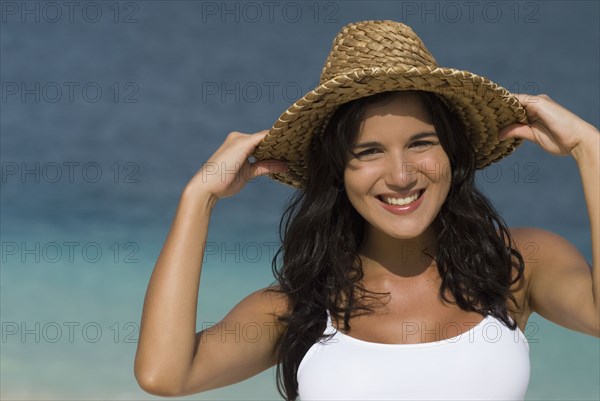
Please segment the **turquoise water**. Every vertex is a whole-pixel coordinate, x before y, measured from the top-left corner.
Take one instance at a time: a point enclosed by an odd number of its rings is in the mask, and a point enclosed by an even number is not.
[[[420,35],[440,64],[464,68],[488,77],[514,91],[546,93],[598,127],[599,91],[599,7],[597,2],[480,2],[470,15],[462,3],[412,2],[278,2],[271,15],[265,3],[160,1],[78,3],[71,20],[63,3],[60,18],[44,3],[30,1],[24,17],[21,2],[1,3],[1,154],[2,159],[0,308],[2,327],[0,370],[0,397],[7,400],[154,399],[139,389],[133,376],[133,362],[144,295],[152,269],[166,236],[183,186],[223,141],[229,131],[255,132],[269,127],[288,104],[314,87],[334,35],[347,22],[365,19],[394,19],[406,21]],[[198,308],[198,327],[219,321],[244,296],[272,282],[270,264],[277,241],[277,223],[291,189],[262,178],[249,184],[241,193],[218,204],[212,216],[208,242],[212,245],[203,267]],[[591,264],[589,221],[575,160],[550,156],[528,142],[513,155],[478,175],[478,182],[510,226],[532,226],[552,230],[572,241]],[[532,372],[527,400],[600,399],[600,340],[555,325],[534,314],[525,333],[530,340]],[[184,398],[189,399],[277,399],[273,368],[239,384]]]

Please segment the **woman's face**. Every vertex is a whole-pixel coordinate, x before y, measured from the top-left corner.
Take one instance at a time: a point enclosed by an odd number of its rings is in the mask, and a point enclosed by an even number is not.
[[[418,237],[429,227],[436,217],[449,192],[451,180],[451,172],[449,159],[438,138],[431,117],[415,93],[400,93],[387,103],[368,105],[349,159],[344,172],[344,184],[349,200],[359,214],[366,220],[368,231],[376,230],[383,234],[394,238],[405,239]],[[415,201],[414,194],[419,196]]]

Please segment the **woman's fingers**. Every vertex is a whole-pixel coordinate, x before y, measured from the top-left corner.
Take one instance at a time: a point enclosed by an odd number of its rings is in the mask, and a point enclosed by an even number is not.
[[[539,133],[542,133],[546,135],[551,135],[550,131],[547,129],[542,122],[538,120],[528,124],[522,124],[518,123],[512,124],[502,129],[499,134],[498,137],[499,140],[504,140],[515,137],[523,138],[531,141],[536,142],[536,138],[539,138]]]
[[[224,161],[221,159],[228,159],[227,161],[232,162],[243,163],[253,151],[258,144],[269,131],[263,131],[253,134],[247,134],[235,131],[229,133],[221,146],[209,160],[215,159],[219,161]]]
[[[279,173],[287,170],[287,165],[284,161],[267,160],[251,163],[248,159],[263,138],[268,134],[268,129],[252,134],[247,134],[239,132],[232,132],[228,134],[224,142],[202,167],[190,184],[197,186],[219,198],[232,196],[241,190],[247,182],[259,176],[271,173]]]
[[[566,155],[580,143],[594,130],[589,124],[545,94],[537,95],[514,94],[525,109],[529,124],[512,124],[502,129],[498,136],[500,140],[516,137],[520,137],[532,141],[551,154],[556,155]]]

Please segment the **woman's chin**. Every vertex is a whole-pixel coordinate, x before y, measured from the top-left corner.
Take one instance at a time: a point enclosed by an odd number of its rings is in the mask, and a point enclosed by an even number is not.
[[[412,239],[421,236],[427,227],[426,225],[422,224],[417,224],[415,225],[406,223],[401,226],[396,227],[390,226],[379,228],[379,231],[388,236],[396,239],[403,240]]]

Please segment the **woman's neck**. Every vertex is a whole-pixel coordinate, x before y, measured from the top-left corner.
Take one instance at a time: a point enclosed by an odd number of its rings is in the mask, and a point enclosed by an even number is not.
[[[409,280],[423,277],[431,273],[437,274],[436,263],[432,256],[436,256],[438,242],[437,231],[433,223],[418,237],[407,239],[400,239],[391,237],[380,231],[372,229],[367,229],[364,241],[358,252],[363,262],[363,270],[365,277],[385,277],[391,279]]]

